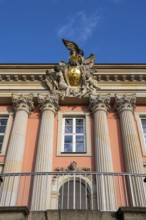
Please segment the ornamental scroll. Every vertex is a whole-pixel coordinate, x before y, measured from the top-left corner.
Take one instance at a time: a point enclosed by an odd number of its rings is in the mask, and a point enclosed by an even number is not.
[[[80,98],[88,94],[95,93],[96,93],[96,91],[100,89],[97,84],[97,81],[94,75],[93,64],[94,66],[95,61],[95,57],[92,53],[89,57],[85,58],[84,57],[84,52],[80,49],[76,43],[66,40],[62,39],[63,42],[65,46],[70,52],[70,57],[68,63],[62,61],[52,69],[46,71],[46,82],[49,89],[50,94],[56,94],[60,96],[63,99],[68,96],[73,96],[80,97]]]

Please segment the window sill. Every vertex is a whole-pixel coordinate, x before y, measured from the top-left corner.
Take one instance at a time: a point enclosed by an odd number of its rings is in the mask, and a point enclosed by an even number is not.
[[[74,157],[78,156],[83,157],[90,156],[91,158],[92,155],[86,152],[60,152],[56,155],[60,157],[63,156],[61,157],[68,156]]]
[[[87,152],[61,152],[61,154],[87,154]]]

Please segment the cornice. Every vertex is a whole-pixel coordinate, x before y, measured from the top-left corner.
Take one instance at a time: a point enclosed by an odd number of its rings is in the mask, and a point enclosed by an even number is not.
[[[95,70],[93,74],[95,79],[100,82],[101,81],[106,82],[110,81],[113,82],[117,81],[121,82],[126,81],[132,82],[139,81],[146,81],[146,68],[142,70],[140,69],[132,69],[132,71],[131,71],[128,69],[121,69],[119,72],[118,69],[114,69],[116,70],[106,69],[108,70],[102,69],[102,72],[100,68],[96,69]],[[19,72],[17,68],[14,68],[13,70],[8,68],[7,69],[3,68],[0,68],[0,81],[44,81],[46,78],[46,72],[48,69],[52,69],[50,65],[49,68],[40,68],[40,71],[37,71],[37,69],[29,68],[25,71],[24,72],[22,68]],[[4,73],[3,71],[4,69]],[[15,71],[16,69],[16,73]]]
[[[111,98],[112,100],[116,93],[137,93],[137,104],[146,104],[146,64],[95,64],[93,67],[93,76],[99,88],[98,90],[99,94],[104,94],[111,93]],[[40,92],[44,93],[48,93],[49,89],[46,81],[48,76],[47,73],[48,70],[52,70],[56,64],[0,64],[0,93],[1,91],[0,100],[1,104],[12,103],[10,98],[12,93],[34,93],[34,99],[36,99],[38,93]],[[88,95],[85,95],[82,99],[76,98],[72,95],[67,97],[60,103],[66,105],[70,104],[83,104],[83,105],[88,103]]]
[[[35,64],[30,64],[32,63],[28,64],[27,63],[23,64],[19,64],[15,63],[13,64],[0,64],[0,69],[46,69],[53,68],[56,64],[57,63],[43,64],[37,64],[39,63]]]
[[[20,74],[20,73],[18,74],[14,73],[8,74],[2,73],[4,74],[0,74],[0,81],[33,81],[38,80],[36,81],[41,81],[45,80],[45,73],[43,74],[38,74],[40,73],[36,74],[23,74],[25,73]]]
[[[57,63],[26,63],[8,63],[1,63],[0,65],[0,69],[49,69],[54,67]],[[120,64],[116,63],[97,63],[94,65],[94,69],[125,69],[146,69],[146,63],[118,63]]]
[[[132,64],[128,63],[130,64],[126,63],[118,63],[120,64],[116,63],[111,64],[107,63],[103,64],[105,63],[101,64],[95,64],[94,66],[95,70],[96,68],[99,69],[146,69],[146,63],[140,64],[141,63],[137,64],[136,63],[134,64],[135,63]]]

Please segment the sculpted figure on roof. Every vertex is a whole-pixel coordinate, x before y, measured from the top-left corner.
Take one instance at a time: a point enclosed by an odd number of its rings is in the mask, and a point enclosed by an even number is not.
[[[97,84],[97,80],[95,78],[94,73],[93,66],[95,62],[95,57],[92,53],[89,57],[85,58],[84,59],[84,54],[83,50],[80,49],[76,43],[63,39],[62,40],[66,48],[70,51],[70,55],[68,63],[62,61],[52,69],[47,71],[46,76],[46,82],[48,86],[50,93],[57,94],[58,94],[63,98],[67,97],[68,96],[76,96],[81,97],[93,92],[95,93],[99,88]]]

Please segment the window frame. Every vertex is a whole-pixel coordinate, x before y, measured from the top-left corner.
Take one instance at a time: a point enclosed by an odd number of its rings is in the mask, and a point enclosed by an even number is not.
[[[58,112],[58,128],[57,151],[57,156],[90,156],[92,155],[91,150],[91,113],[89,112],[85,112],[81,111],[79,112]],[[78,118],[84,118],[85,124],[85,132],[84,141],[85,147],[84,152],[63,152],[64,146],[64,134],[63,136],[64,130],[64,118],[70,118],[68,117],[73,118],[71,117]]]
[[[62,145],[61,153],[86,153],[86,144],[85,140],[86,134],[85,135],[86,128],[85,117],[81,116],[66,116],[68,117],[63,117],[63,120],[62,137],[69,136],[73,137],[72,138],[72,150],[74,151],[70,151],[66,152],[65,149],[65,141],[63,137],[62,139],[63,142]],[[84,138],[83,137],[84,141],[83,144],[84,144],[83,151],[77,151],[77,146],[76,137],[79,136],[83,136]],[[83,121],[83,132],[81,133],[77,133],[76,130],[77,125],[76,122],[77,122],[76,119],[82,119]],[[72,133],[65,132],[66,125],[65,123],[66,119],[72,119]]]
[[[3,141],[0,153],[0,156],[5,156],[8,144],[9,139],[12,126],[13,120],[13,113],[6,111],[2,111],[1,109],[0,113],[0,117],[8,117],[7,124],[5,132]]]
[[[140,140],[141,147],[143,156],[146,156],[146,144],[144,139],[144,135],[141,119],[143,119],[141,118],[146,119],[146,112],[135,112],[135,117],[137,124],[138,131]]]
[[[146,173],[146,162],[144,162],[143,165],[145,173]]]

